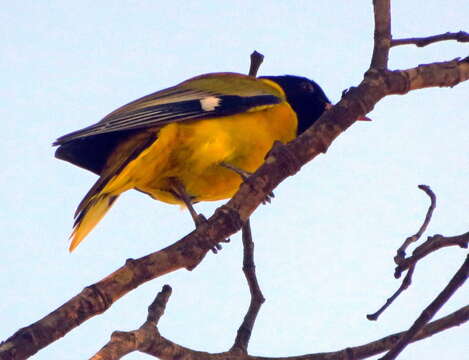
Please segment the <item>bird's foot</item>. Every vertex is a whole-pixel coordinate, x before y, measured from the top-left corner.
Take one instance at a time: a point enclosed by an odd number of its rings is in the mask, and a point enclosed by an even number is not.
[[[275,196],[276,195],[272,192],[270,192],[265,198],[262,202],[263,206],[264,205],[270,204],[272,200]]]
[[[228,243],[230,242],[230,238],[225,238],[227,239],[224,239],[218,243],[214,245],[211,249],[211,251],[215,254],[217,254],[223,248],[221,244],[222,243]]]
[[[203,214],[199,213],[199,214],[194,213],[194,214],[191,212],[192,217],[194,221],[196,228],[196,229],[208,221],[206,218]],[[219,243],[226,243],[231,242],[229,238],[223,240],[218,243],[214,244],[211,250],[214,254],[217,254],[221,249],[222,251],[222,245]]]

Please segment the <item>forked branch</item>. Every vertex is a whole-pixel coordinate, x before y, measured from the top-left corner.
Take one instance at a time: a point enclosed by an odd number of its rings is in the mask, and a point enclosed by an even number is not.
[[[165,285],[160,293],[158,293],[154,301],[148,308],[148,312],[147,319],[139,329],[127,332],[120,331],[116,331],[112,334],[109,342],[93,356],[89,360],[116,360],[132,352],[137,351],[145,352],[149,348],[159,341],[160,336],[157,327],[158,323],[165,310],[166,306],[171,294],[172,290],[169,285]]]
[[[430,187],[426,185],[419,185],[418,188],[425,192],[430,198],[431,202],[426,214],[425,218],[422,224],[417,232],[413,235],[407,238],[401,246],[397,251],[397,255],[394,259],[397,264],[400,261],[405,258],[405,251],[410,244],[414,242],[418,241],[425,231],[429,224],[434,210],[436,206],[436,197]],[[379,310],[372,314],[368,314],[367,317],[370,320],[377,320],[380,315],[391,305],[398,296],[410,286],[412,282],[412,278],[415,268],[415,264],[408,268],[406,276],[397,290],[392,296],[388,298],[383,306]]]

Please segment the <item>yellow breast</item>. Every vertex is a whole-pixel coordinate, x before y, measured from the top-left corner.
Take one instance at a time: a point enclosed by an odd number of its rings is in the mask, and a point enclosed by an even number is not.
[[[295,113],[286,102],[263,110],[224,117],[169,124],[160,129],[157,140],[126,166],[113,182],[117,186],[125,184],[126,190],[132,187],[147,193],[158,200],[175,204],[183,204],[171,192],[171,178],[178,178],[194,201],[211,201],[229,198],[236,192],[241,182],[240,176],[232,171],[219,165],[224,162],[246,171],[253,172],[263,163],[265,156],[275,141],[288,142],[296,136],[297,120]]]

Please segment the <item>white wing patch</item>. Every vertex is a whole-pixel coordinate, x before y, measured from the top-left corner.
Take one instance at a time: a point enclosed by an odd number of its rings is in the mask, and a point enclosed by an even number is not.
[[[201,107],[204,111],[214,111],[217,106],[219,106],[221,99],[217,97],[211,96],[207,97],[202,99],[200,99],[200,103]]]

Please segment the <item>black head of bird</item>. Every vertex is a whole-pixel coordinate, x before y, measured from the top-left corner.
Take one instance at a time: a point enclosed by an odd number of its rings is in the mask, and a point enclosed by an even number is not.
[[[325,94],[321,87],[315,82],[304,77],[288,75],[281,76],[266,76],[261,78],[263,78],[271,80],[279,84],[285,92],[288,102],[296,113],[298,118],[298,124],[297,135],[299,135],[311,126],[322,114],[330,105],[330,101]]]

